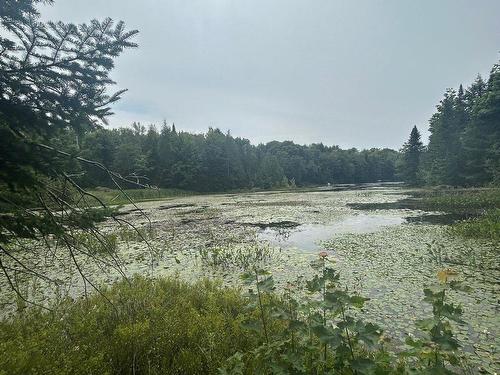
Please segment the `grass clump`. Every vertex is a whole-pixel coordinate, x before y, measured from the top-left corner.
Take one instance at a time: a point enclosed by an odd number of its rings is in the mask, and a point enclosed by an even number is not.
[[[247,246],[236,246],[224,245],[222,246],[217,246],[200,248],[198,254],[204,266],[223,269],[227,270],[233,268],[247,269],[252,268],[259,264],[272,259],[275,254],[273,249],[269,246],[256,245],[251,247]]]
[[[194,193],[178,189],[155,188],[147,189],[125,189],[122,191],[116,189],[111,189],[101,187],[89,190],[89,192],[98,198],[104,203],[108,205],[121,205],[131,203],[127,196],[134,202],[149,201],[159,200],[168,198],[188,196],[193,195]]]
[[[244,309],[245,301],[238,291],[231,289],[222,289],[215,283],[204,281],[191,285],[172,279],[153,280],[137,277],[129,283],[121,282],[104,291],[111,304],[100,294],[93,295],[88,300],[64,301],[56,306],[54,312],[44,312],[36,309],[24,311],[11,320],[0,322],[0,374],[190,374],[214,374],[224,360],[236,351],[252,347],[255,343],[255,337],[244,332],[240,323],[251,314]]]
[[[451,213],[466,214],[479,214],[486,210],[494,208],[500,208],[500,188],[486,188],[478,189],[470,188],[468,189],[448,189],[426,190],[415,191],[411,193],[413,197],[418,198],[414,201],[416,208],[424,210],[443,211]]]
[[[75,246],[79,246],[83,248],[91,255],[111,255],[116,253],[118,246],[118,239],[116,234],[110,233],[106,233],[92,234],[85,232],[81,232],[74,235],[73,241]]]
[[[124,227],[117,230],[114,234],[119,240],[127,243],[134,242],[145,242],[152,239],[156,236],[156,232],[154,228],[142,227]]]
[[[499,243],[500,243],[500,209],[496,209],[488,211],[483,215],[478,218],[465,220],[452,225],[452,233],[468,238],[481,238]]]
[[[412,199],[417,208],[425,210],[442,211],[458,215],[464,219],[451,225],[451,233],[468,238],[478,238],[495,241],[500,241],[500,188],[483,188],[481,189],[460,189],[426,190],[413,192],[412,195],[417,199]]]

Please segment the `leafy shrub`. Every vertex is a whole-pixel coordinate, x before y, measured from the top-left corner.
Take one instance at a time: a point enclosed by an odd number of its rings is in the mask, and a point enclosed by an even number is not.
[[[421,336],[407,339],[408,350],[402,353],[389,352],[382,331],[377,325],[362,319],[362,308],[367,299],[350,293],[339,285],[339,276],[324,252],[312,265],[317,274],[303,286],[289,287],[282,296],[276,294],[272,275],[257,268],[241,276],[248,287],[248,293],[244,295],[237,289],[223,289],[219,284],[204,280],[191,285],[174,279],[148,279],[140,277],[118,283],[99,294],[77,301],[65,300],[56,305],[54,311],[46,312],[36,309],[22,310],[13,319],[0,322],[0,374],[242,374],[344,374],[348,375],[389,374],[457,374],[463,359],[458,353],[460,345],[453,335],[451,322],[462,325],[462,308],[446,301],[446,289],[464,289],[459,283],[447,280],[457,275],[453,270],[443,270],[438,275],[443,284],[424,289],[424,301],[433,305],[433,316],[417,323],[422,332]],[[307,296],[296,299],[304,291]]]
[[[245,318],[244,299],[235,289],[221,289],[217,284],[203,280],[191,286],[174,279],[151,280],[136,276],[130,283],[120,282],[104,292],[110,303],[100,294],[92,295],[88,300],[64,301],[49,313],[34,309],[21,313],[12,320],[0,322],[0,374],[194,374],[214,374],[224,359],[255,344],[254,336],[242,330],[241,323]]]

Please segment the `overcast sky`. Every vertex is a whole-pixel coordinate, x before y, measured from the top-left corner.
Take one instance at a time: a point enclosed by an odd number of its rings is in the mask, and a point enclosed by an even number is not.
[[[344,147],[383,147],[400,148],[415,123],[427,137],[428,120],[446,88],[470,83],[478,72],[486,76],[500,55],[500,0],[418,0],[367,1],[297,0],[56,0],[54,6],[43,6],[41,10],[46,19],[80,22],[107,17],[125,21],[128,28],[139,29],[138,49],[126,51],[118,60],[113,75],[119,87],[130,89],[115,107],[115,115],[109,120],[112,126],[129,126],[132,121],[161,124],[164,119],[175,124],[178,129],[193,132],[203,132],[211,125],[258,143],[273,140],[291,140],[303,144],[317,142]]]

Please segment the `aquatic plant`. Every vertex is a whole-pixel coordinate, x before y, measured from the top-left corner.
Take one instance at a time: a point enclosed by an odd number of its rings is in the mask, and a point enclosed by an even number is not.
[[[79,232],[74,235],[74,246],[81,246],[88,252],[92,255],[99,254],[108,255],[112,255],[116,253],[118,245],[118,236],[113,233],[98,233],[98,235],[89,234],[85,232]]]
[[[490,210],[480,217],[467,220],[454,224],[451,228],[451,233],[468,238],[479,238],[493,241],[500,244],[500,208],[496,209]]]
[[[407,339],[408,350],[400,354],[395,352],[379,327],[363,319],[363,305],[368,299],[340,287],[340,274],[333,268],[333,263],[324,252],[311,264],[316,273],[305,285],[305,290],[297,283],[288,284],[282,296],[276,292],[273,276],[265,270],[254,268],[241,275],[249,292],[243,295],[237,289],[221,288],[221,284],[205,280],[190,284],[174,279],[151,279],[136,277],[127,282],[123,281],[86,299],[59,301],[49,313],[35,308],[25,310],[9,320],[0,321],[0,374],[58,373],[161,374],[336,374],[453,374],[465,366],[457,350],[461,347],[454,336],[452,322],[462,324],[462,309],[446,300],[447,291],[467,289],[453,279],[457,273],[449,268],[437,274],[443,284],[424,289],[424,300],[433,306],[433,317],[417,322],[423,335]],[[307,291],[305,299],[300,294]]]
[[[159,200],[175,197],[180,197],[193,195],[196,194],[185,190],[160,188],[158,189],[152,188],[150,189],[123,189],[126,195],[135,202]],[[113,205],[129,204],[130,202],[119,190],[102,187],[99,187],[89,191],[106,204]]]
[[[114,233],[117,238],[121,241],[128,243],[135,242],[146,242],[151,239],[154,239],[156,235],[156,231],[153,227],[147,226],[142,227],[125,227],[121,228]]]
[[[472,366],[493,371],[499,358],[496,342],[498,328],[496,314],[498,270],[479,271],[496,266],[497,252],[489,242],[450,236],[448,230],[440,225],[419,225],[402,225],[367,234],[342,234],[320,244],[330,255],[335,249],[335,271],[342,275],[336,288],[344,290],[347,285],[350,293],[370,297],[361,310],[354,307],[348,315],[378,324],[384,331],[383,336],[393,339],[389,344],[379,343],[389,352],[406,349],[404,342],[405,333],[418,334],[414,321],[426,317],[427,311],[418,296],[434,275],[438,267],[452,267],[467,276],[467,283],[473,287],[471,294],[455,293],[446,296],[464,306],[463,318],[470,324],[454,326],[454,332]],[[218,217],[191,213],[185,218],[171,215],[171,211],[156,209],[166,203],[151,202],[140,205],[151,218],[156,234],[148,239],[155,249],[162,249],[164,254],[154,265],[154,271],[150,273],[149,251],[140,239],[136,242],[134,233],[130,233],[130,247],[118,238],[118,255],[122,258],[128,277],[136,272],[158,277],[175,274],[182,280],[193,282],[202,277],[224,278],[224,285],[240,286],[238,275],[243,268],[232,262],[213,266],[201,259],[200,250],[220,247],[232,251],[250,249],[255,245],[255,227],[241,225],[242,222],[277,222],[286,220],[309,223],[315,220],[329,223],[353,212],[344,205],[352,200],[385,202],[399,198],[393,190],[364,196],[349,192],[274,195],[203,196],[169,202],[169,206],[177,204],[207,205],[220,209]],[[320,272],[309,267],[313,254],[291,249],[281,251],[269,249],[274,252],[271,257],[255,264],[249,261],[247,269],[264,268],[270,271],[277,291],[264,296],[263,303],[267,305],[269,297],[282,298],[283,308],[292,318],[308,327],[307,317],[311,315],[313,306],[304,302],[304,295],[313,301],[321,298],[319,293],[308,294],[304,279],[311,279]],[[47,275],[64,283],[60,291],[75,296],[84,295],[77,271],[71,268],[71,258],[49,258],[54,260]],[[36,296],[36,301],[51,308],[53,285],[38,280],[36,291],[29,275],[18,272],[16,281],[27,296]],[[308,204],[306,208],[284,206],[280,208],[224,206],[237,198],[252,200],[305,200]],[[300,323],[292,323],[289,329],[286,322],[274,318],[275,310],[265,307],[272,339],[278,323],[287,329],[288,340],[296,349],[303,347]],[[87,273],[97,285],[110,284],[121,276],[93,266],[82,257]],[[15,310],[15,295],[11,294],[5,279],[0,278],[0,304],[6,316]],[[30,254],[18,259],[30,266],[46,255],[43,244],[30,245]],[[436,264],[427,252],[426,244],[434,240],[442,246],[442,265]],[[316,361],[318,349],[324,355],[324,346],[311,330],[314,345],[309,356]],[[142,228],[142,218],[133,211],[127,219],[138,228]],[[103,223],[102,232],[112,233],[116,228],[115,223]],[[193,219],[193,223],[181,224],[180,219]],[[245,334],[255,335],[255,331],[245,330]],[[301,274],[303,278],[298,284],[295,280]],[[322,316],[321,308],[317,307],[315,312]],[[332,349],[328,346],[327,351],[330,359]],[[253,319],[260,317],[254,312]],[[395,215],[407,214],[397,211]],[[187,212],[187,207],[178,210]],[[260,333],[256,338],[262,340]]]
[[[235,244],[226,244],[216,246],[199,248],[198,253],[203,265],[210,267],[224,269],[232,268],[249,269],[253,268],[259,264],[270,260],[274,255],[274,250],[271,246],[257,244],[250,246],[243,246]]]

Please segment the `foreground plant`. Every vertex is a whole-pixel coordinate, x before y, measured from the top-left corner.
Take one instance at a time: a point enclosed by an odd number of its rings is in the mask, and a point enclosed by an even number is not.
[[[257,346],[257,339],[242,328],[241,324],[250,313],[245,309],[244,299],[236,289],[223,288],[217,283],[205,281],[190,284],[171,278],[155,280],[141,277],[115,284],[112,288],[102,290],[108,300],[96,293],[85,299],[74,301],[67,299],[53,306],[52,312],[44,312],[36,308],[26,310],[9,320],[0,320],[0,375],[57,374],[213,374],[235,350],[243,351]]]
[[[326,252],[321,252],[318,260],[311,265],[318,272],[313,279],[306,282],[306,289],[309,296],[302,304],[294,299],[289,290],[279,300],[271,294],[274,288],[272,276],[261,270],[242,275],[248,285],[254,285],[256,290],[250,289],[250,306],[258,306],[260,313],[260,321],[246,322],[245,327],[261,333],[261,345],[252,351],[234,354],[221,370],[221,374],[237,373],[246,374],[302,374],[325,373],[367,374],[376,372],[390,373],[389,359],[381,349],[379,342],[382,330],[373,323],[366,323],[349,315],[352,309],[360,310],[368,299],[355,295],[351,295],[339,286],[339,276],[333,268]]]
[[[97,294],[75,301],[67,299],[55,304],[51,312],[28,308],[10,319],[0,321],[0,374],[157,374],[354,374],[464,374],[459,342],[453,335],[453,323],[462,324],[461,308],[447,301],[448,290],[467,290],[453,279],[457,274],[449,269],[439,272],[441,284],[425,290],[425,301],[433,306],[433,317],[419,321],[421,336],[407,339],[408,350],[400,354],[385,344],[385,340],[379,327],[362,319],[362,306],[368,299],[350,293],[340,286],[340,277],[325,252],[312,264],[318,273],[302,287],[287,283],[283,296],[277,295],[273,276],[264,270],[257,268],[243,274],[249,292],[243,296],[238,289],[223,288],[217,283],[206,281],[189,284],[173,279],[152,279],[137,277],[104,290],[105,296]]]
[[[458,276],[456,272],[448,268],[438,272],[438,278],[440,283],[424,289],[424,301],[432,305],[433,311],[433,316],[429,318],[417,321],[417,325],[423,334],[421,338],[407,338],[406,343],[411,349],[402,354],[412,359],[410,361],[411,366],[415,373],[428,374],[426,373],[441,374],[457,374],[458,369],[462,363],[462,359],[457,352],[461,346],[454,336],[452,323],[461,324],[465,323],[462,319],[462,311],[461,307],[447,301],[446,296],[447,291],[453,290],[458,291],[467,291],[470,289],[454,279]]]

